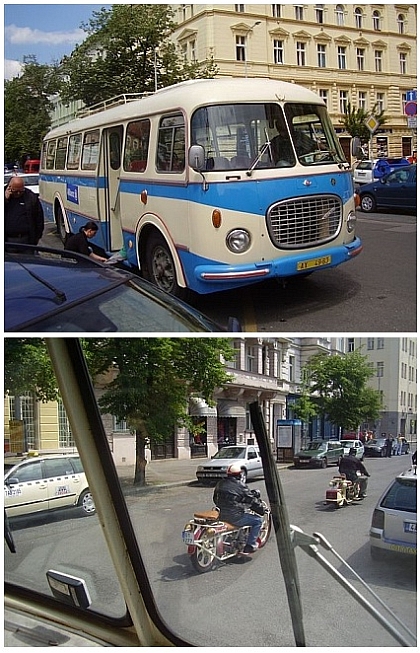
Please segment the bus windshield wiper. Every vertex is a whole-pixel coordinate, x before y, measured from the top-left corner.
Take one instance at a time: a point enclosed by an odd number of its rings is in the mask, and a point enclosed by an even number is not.
[[[246,172],[246,176],[251,176],[253,171],[267,150],[269,151],[270,157],[272,160],[271,142],[266,129],[264,129],[266,138],[266,142],[264,143],[256,157],[249,168]]]

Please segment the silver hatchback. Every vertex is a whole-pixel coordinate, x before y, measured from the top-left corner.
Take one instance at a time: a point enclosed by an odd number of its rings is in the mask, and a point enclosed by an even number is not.
[[[417,555],[417,478],[416,471],[414,468],[398,475],[381,496],[373,513],[370,534],[371,553],[373,558],[380,558],[385,551],[409,555]]]

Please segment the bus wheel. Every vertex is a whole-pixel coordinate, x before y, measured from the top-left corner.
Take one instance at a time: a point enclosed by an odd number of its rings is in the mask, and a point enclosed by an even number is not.
[[[179,287],[176,280],[176,276],[175,265],[169,249],[163,237],[155,233],[150,238],[147,244],[146,263],[149,280],[160,289],[179,298],[184,297],[184,289]]]
[[[59,237],[64,245],[67,237],[67,232],[66,232],[64,219],[61,207],[58,207],[56,215],[56,224]]]

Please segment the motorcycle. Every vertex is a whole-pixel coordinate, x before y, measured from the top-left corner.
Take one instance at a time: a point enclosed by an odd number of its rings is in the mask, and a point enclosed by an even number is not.
[[[219,519],[219,509],[215,506],[212,510],[194,513],[194,517],[186,524],[182,533],[182,539],[187,548],[193,568],[199,573],[209,572],[217,562],[223,562],[229,559],[241,556],[248,539],[250,526],[238,527]],[[259,492],[255,491],[255,502],[250,506],[249,511],[260,515],[263,521],[257,541],[258,549],[264,547],[270,535],[272,524],[271,511],[266,503],[259,498]]]
[[[329,483],[329,487],[326,491],[326,499],[324,505],[334,504],[337,509],[345,505],[349,505],[352,503],[361,499],[360,490],[360,485],[357,481],[354,483],[350,480],[347,479],[345,474],[337,474],[333,478]]]

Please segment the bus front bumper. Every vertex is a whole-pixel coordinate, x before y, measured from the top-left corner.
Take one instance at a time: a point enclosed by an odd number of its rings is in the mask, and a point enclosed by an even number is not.
[[[354,258],[362,251],[363,247],[359,238],[355,238],[353,242],[345,245],[335,246],[324,250],[317,255],[312,251],[286,256],[281,258],[254,264],[248,264],[235,266],[226,264],[200,264],[195,266],[193,272],[194,279],[190,287],[200,293],[208,293],[232,288],[257,282],[264,279],[288,277],[303,274],[307,274],[316,270],[335,267]]]

